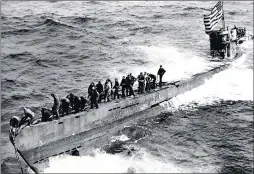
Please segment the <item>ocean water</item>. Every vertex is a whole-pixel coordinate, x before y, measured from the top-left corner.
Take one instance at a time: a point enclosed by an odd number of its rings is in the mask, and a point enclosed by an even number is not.
[[[1,68],[1,139],[2,172],[20,172],[14,153],[14,150],[9,141],[8,134],[10,116],[22,116],[22,106],[30,107],[40,118],[40,107],[51,107],[53,102],[49,93],[57,93],[61,98],[72,92],[78,95],[87,95],[87,88],[92,81],[118,78],[131,72],[136,76],[142,71],[156,74],[160,63],[166,68],[165,81],[177,80],[187,78],[191,75],[213,67],[221,63],[209,61],[209,47],[208,36],[204,33],[203,14],[207,14],[216,2],[212,1],[203,2],[195,1],[178,2],[156,1],[132,1],[128,2],[116,1],[107,2],[103,1],[78,1],[70,2],[66,1],[14,2],[1,2],[1,49],[2,53]],[[227,173],[237,172],[253,173],[253,41],[243,44],[244,53],[240,58],[234,61],[229,69],[217,74],[203,85],[162,104],[168,108],[168,112],[161,114],[158,110],[158,115],[132,126],[149,130],[151,133],[143,139],[131,143],[136,152],[130,157],[120,154],[109,154],[98,149],[94,149],[93,155],[78,157],[65,156],[50,159],[50,165],[44,172],[56,173],[69,172],[75,173],[82,172],[118,172],[123,173],[148,172],[188,173],[192,172]],[[253,34],[253,1],[224,1],[226,25],[230,27],[237,26],[243,26]]]

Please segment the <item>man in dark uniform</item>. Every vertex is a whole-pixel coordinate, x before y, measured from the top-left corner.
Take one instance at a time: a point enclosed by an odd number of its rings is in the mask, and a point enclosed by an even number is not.
[[[117,78],[115,80],[115,84],[113,88],[114,90],[114,100],[116,97],[116,95],[118,100],[119,98],[119,91],[120,85]]]
[[[155,89],[156,85],[156,76],[154,74],[150,74],[149,72],[150,79],[151,77],[152,83],[151,88],[154,89]]]
[[[142,72],[141,72],[139,76],[138,77],[139,86],[138,87],[138,93],[143,93],[144,91],[144,85],[145,79]]]
[[[146,83],[146,84],[145,88],[146,92],[150,92],[151,86],[151,81],[150,83],[151,79],[151,76],[150,78],[149,73],[147,73],[147,75],[145,79]]]
[[[91,109],[93,109],[93,105],[95,105],[95,106],[98,110],[98,105],[97,100],[99,96],[98,92],[97,91],[93,85],[91,93],[91,99],[90,97],[91,103]]]
[[[159,80],[160,78],[159,85],[161,88],[162,86],[162,78],[166,71],[162,68],[162,66],[161,64],[157,74],[159,75]]]
[[[52,108],[52,112],[55,116],[56,115],[57,118],[59,119],[60,118],[59,113],[60,102],[58,96],[57,95],[52,93],[51,95],[53,98],[54,99],[54,103]]]
[[[129,75],[131,79],[131,86],[133,87],[135,80],[135,78],[132,74],[131,72]]]
[[[135,96],[134,93],[132,86],[133,86],[132,82],[133,80],[130,74],[129,74],[126,79],[127,85],[127,95],[129,96],[133,96],[131,95]]]
[[[60,104],[62,111],[62,118],[66,112],[66,116],[67,115],[69,114],[70,102],[68,98],[64,98],[62,99],[61,100],[61,104]]]
[[[120,84],[122,87],[122,97],[124,98],[126,96],[125,93],[127,86],[127,84],[125,76],[124,75]]]
[[[97,85],[96,84],[96,89],[99,94],[103,92],[103,86],[100,81],[99,81]]]
[[[81,109],[81,98],[80,97],[75,95],[74,100],[74,107],[75,113],[78,113]]]
[[[93,81],[88,88],[88,96],[90,97],[92,92],[92,88],[96,86],[95,85]]]
[[[129,76],[129,73],[126,77],[126,85],[127,83],[126,90],[126,96],[127,96],[131,95],[129,94],[130,92],[131,80]]]
[[[103,96],[103,86],[100,81],[99,81],[96,86],[96,89],[99,94],[98,104],[99,103],[101,103],[101,100]]]
[[[73,109],[74,109],[74,95],[75,94],[71,93],[69,95],[68,94],[66,98],[69,99],[70,103],[70,108]]]
[[[44,122],[51,121],[50,116],[51,118],[52,113],[49,109],[43,108],[41,110],[42,118],[41,116],[41,121]]]

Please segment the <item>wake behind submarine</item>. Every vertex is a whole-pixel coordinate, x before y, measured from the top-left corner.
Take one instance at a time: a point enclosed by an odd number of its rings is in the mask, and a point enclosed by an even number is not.
[[[54,110],[42,110],[49,115],[47,116],[52,118],[51,121],[38,121],[38,119],[32,122],[31,121],[23,123],[18,117],[12,117],[10,121],[10,140],[14,147],[16,155],[20,163],[21,169],[29,170],[38,173],[47,167],[50,157],[66,154],[77,156],[85,155],[90,149],[100,147],[106,144],[110,138],[116,131],[121,130],[127,125],[132,124],[157,114],[159,110],[162,112],[167,109],[160,104],[171,99],[176,96],[204,84],[205,80],[210,78],[215,74],[224,70],[230,66],[232,60],[239,58],[242,52],[240,45],[246,41],[253,39],[253,36],[246,34],[245,28],[235,26],[231,29],[225,26],[223,4],[220,0],[213,8],[210,14],[204,16],[205,33],[209,35],[210,47],[210,53],[214,60],[219,59],[223,64],[207,71],[196,74],[186,80],[182,80],[171,82],[166,82],[157,87],[149,92],[137,94],[134,89],[135,98],[122,98],[101,103],[99,109],[90,109],[84,106],[82,110],[77,112],[73,106],[68,106],[67,113],[64,117],[59,117],[59,105],[64,103],[55,100]],[[26,115],[32,120],[34,116],[29,108],[25,108]],[[222,28],[216,29],[217,24],[222,20]],[[53,119],[54,115],[58,119]]]

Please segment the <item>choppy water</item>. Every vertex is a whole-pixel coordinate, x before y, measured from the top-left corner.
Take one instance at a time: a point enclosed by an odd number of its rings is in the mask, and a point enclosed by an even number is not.
[[[207,61],[209,50],[208,36],[204,34],[203,17],[216,2],[164,2],[74,2],[40,2],[1,2],[1,38],[1,48],[2,52],[1,67],[1,129],[2,135],[1,144],[2,148],[1,153],[2,157],[14,172],[19,171],[18,166],[14,159],[14,150],[8,140],[9,118],[14,115],[21,115],[23,106],[28,106],[40,117],[40,108],[44,106],[49,107],[53,103],[49,94],[53,92],[63,97],[68,93],[85,94],[91,81],[103,80],[109,78],[120,77],[131,71],[135,76],[141,71],[155,73],[159,65],[163,64],[166,70],[165,80],[179,80],[218,64]],[[154,118],[138,123],[152,133],[144,139],[132,144],[138,152],[133,156],[128,158],[118,154],[112,155],[95,151],[93,156],[75,157],[66,157],[59,159],[52,159],[51,166],[45,172],[167,172],[228,172],[237,170],[249,173],[253,172],[253,43],[245,43],[244,47],[245,53],[241,58],[234,62],[231,68],[216,75],[204,85],[177,97],[164,105],[170,109],[168,113],[160,114],[158,110],[158,117],[164,117],[159,122]],[[243,26],[253,33],[253,2],[229,2],[224,2],[226,25],[233,26]],[[9,171],[7,166],[2,164],[2,171]],[[63,167],[67,162],[68,168]]]

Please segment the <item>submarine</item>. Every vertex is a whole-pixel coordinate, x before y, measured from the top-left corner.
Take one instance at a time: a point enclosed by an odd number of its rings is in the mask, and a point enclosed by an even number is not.
[[[222,4],[216,4],[209,15],[204,15],[204,21],[206,32],[209,36],[210,46],[210,53],[213,58],[221,60],[221,64],[208,70],[199,73],[192,76],[188,79],[170,82],[164,82],[162,87],[158,87],[148,93],[138,94],[133,98],[124,98],[117,100],[112,100],[109,102],[101,103],[99,109],[87,109],[78,113],[73,113],[60,118],[60,119],[47,122],[40,122],[29,126],[19,127],[10,122],[10,140],[15,150],[16,155],[20,164],[21,171],[26,173],[28,172],[41,173],[49,164],[49,158],[65,154],[70,155],[77,155],[82,156],[88,154],[91,149],[95,148],[99,148],[108,143],[108,140],[113,136],[115,132],[122,129],[127,125],[139,122],[139,121],[153,116],[168,109],[167,107],[164,107],[163,102],[168,101],[177,96],[193,89],[205,83],[206,80],[212,78],[214,74],[218,73],[230,67],[232,62],[231,61],[240,57],[241,53],[240,45],[246,41],[253,39],[253,36],[246,34],[246,28],[235,27],[231,29],[223,27],[217,30],[215,28],[216,25],[223,16]],[[216,20],[214,20],[213,16],[216,16]]]

